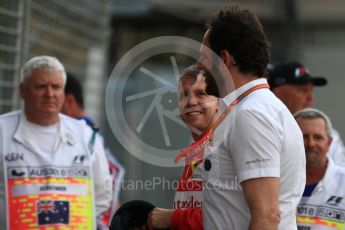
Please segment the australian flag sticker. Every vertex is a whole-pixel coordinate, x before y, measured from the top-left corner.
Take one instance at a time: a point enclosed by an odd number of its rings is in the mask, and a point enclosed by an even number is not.
[[[49,200],[41,200],[36,202],[36,211],[38,219],[38,224],[39,226],[43,225],[62,224],[69,224],[69,214],[70,210],[69,205],[69,201]]]

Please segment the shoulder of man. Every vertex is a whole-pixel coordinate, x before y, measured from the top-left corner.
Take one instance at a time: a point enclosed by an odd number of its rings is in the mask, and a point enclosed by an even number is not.
[[[15,111],[3,114],[0,115],[0,122],[4,122],[8,121],[12,119],[14,119],[20,115],[21,111],[17,110],[19,111]]]
[[[9,130],[16,129],[17,126],[19,122],[20,118],[21,111],[14,111],[12,112],[11,112],[0,115],[0,129],[3,130]]]
[[[81,137],[84,139],[85,137],[87,141],[90,139],[93,133],[92,129],[87,125],[84,121],[80,120],[67,116],[63,114],[59,114],[60,118],[62,124],[66,130],[66,132],[68,132],[77,137]]]
[[[331,133],[333,140],[333,141],[336,140],[338,141],[339,139],[341,142],[341,138],[339,132],[334,128],[332,128]]]
[[[336,172],[341,175],[341,177],[345,179],[345,166],[334,164],[335,169],[336,167]]]
[[[62,121],[66,128],[67,132],[69,132],[78,139],[83,143],[85,143],[88,147],[91,153],[93,153],[96,145],[102,145],[103,151],[104,151],[103,141],[103,137],[98,133],[98,128],[97,130],[92,128],[84,119],[77,119],[61,114],[60,115],[61,121]],[[98,143],[100,144],[95,144]]]

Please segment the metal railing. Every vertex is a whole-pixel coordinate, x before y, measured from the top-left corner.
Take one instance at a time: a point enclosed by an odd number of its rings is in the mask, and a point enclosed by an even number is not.
[[[105,55],[108,47],[108,41],[110,33],[109,24],[110,18],[109,5],[108,0],[101,0],[97,1],[89,0],[76,0],[72,1],[62,0],[0,0],[0,114],[6,112],[16,109],[20,107],[20,102],[17,89],[19,81],[20,70],[24,62],[33,56],[40,55],[48,55],[55,56],[65,65],[66,70],[81,78],[85,83],[88,78],[88,67],[95,64],[90,62],[90,54],[95,47],[102,50]],[[96,96],[102,97],[102,89],[101,87],[92,93]],[[103,79],[105,76],[92,76]],[[99,111],[99,108],[94,108],[95,111]]]

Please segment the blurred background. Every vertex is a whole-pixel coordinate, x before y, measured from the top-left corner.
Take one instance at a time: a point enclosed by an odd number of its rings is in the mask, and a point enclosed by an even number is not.
[[[312,75],[327,77],[329,84],[325,87],[315,89],[316,101],[315,106],[328,114],[343,138],[345,134],[345,124],[342,120],[345,116],[344,102],[340,99],[344,96],[345,77],[343,78],[345,62],[345,2],[340,0],[244,0],[238,1],[212,0],[72,0],[0,0],[0,114],[21,108],[21,102],[17,90],[21,68],[28,59],[37,55],[47,55],[56,56],[65,66],[67,70],[83,81],[87,114],[94,119],[99,126],[107,144],[121,164],[126,168],[126,175],[121,186],[121,202],[136,199],[143,199],[163,207],[171,207],[177,180],[182,168],[165,168],[146,163],[136,158],[122,146],[111,131],[105,112],[104,100],[107,82],[115,65],[129,50],[141,42],[159,36],[181,36],[201,41],[205,31],[204,22],[208,15],[230,4],[235,4],[253,11],[259,16],[271,43],[271,58],[273,65],[282,61],[297,60],[306,66]],[[157,108],[148,115],[148,122],[137,135],[152,145],[164,146],[162,123],[158,123],[160,110]],[[124,111],[129,125],[135,131],[155,95],[150,95],[125,108],[117,108]],[[124,94],[132,95],[157,88],[160,84],[146,79],[141,72],[127,79],[124,89],[117,88],[113,90],[124,90]],[[144,65],[170,82],[176,81],[171,66],[171,60],[164,55]],[[175,147],[184,148],[191,140],[188,131],[178,126],[164,116],[167,130],[171,130],[170,142],[180,142]],[[163,94],[159,99],[165,112],[176,108],[176,95]],[[179,71],[195,61],[185,57],[177,57]],[[173,147],[165,146],[168,151]]]

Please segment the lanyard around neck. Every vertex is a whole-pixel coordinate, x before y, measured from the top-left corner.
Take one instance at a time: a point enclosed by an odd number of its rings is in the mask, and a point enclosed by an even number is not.
[[[182,150],[175,158],[175,162],[177,163],[181,158],[186,157],[186,159],[187,164],[190,160],[187,159],[192,159],[196,157],[200,158],[203,153],[206,146],[207,146],[214,131],[221,123],[233,108],[243,99],[251,93],[256,90],[262,89],[265,88],[269,88],[269,85],[267,83],[263,83],[252,87],[245,91],[232,102],[219,117],[216,121],[210,128],[207,132],[201,136],[198,141],[192,144],[186,149]]]
[[[217,120],[210,128],[206,133],[212,133],[225,118],[234,107],[243,99],[251,93],[256,90],[262,89],[265,88],[269,88],[269,85],[266,83],[262,84],[260,84],[250,88],[244,92],[233,101],[230,105],[226,107],[225,111],[221,114]]]

